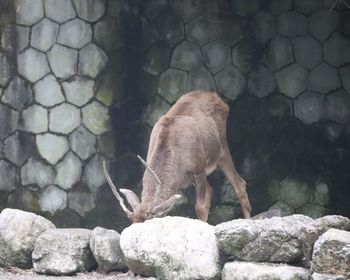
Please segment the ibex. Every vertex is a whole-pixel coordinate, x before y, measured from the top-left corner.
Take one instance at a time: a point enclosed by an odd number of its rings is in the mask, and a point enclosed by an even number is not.
[[[146,167],[142,182],[143,186],[141,197],[141,202],[133,191],[120,188],[120,192],[124,195],[132,209],[132,212],[126,207],[123,199],[119,194],[107,171],[105,161],[103,165],[104,173],[113,193],[119,201],[122,208],[132,223],[141,222],[156,217],[166,216],[177,200],[181,191],[192,184],[195,186],[196,198],[195,210],[198,218],[203,221],[207,222],[212,196],[212,188],[207,180],[207,176],[215,170],[217,166],[221,169],[236,191],[245,218],[250,218],[251,208],[246,189],[246,181],[236,172],[227,142],[226,125],[229,108],[215,92],[193,91],[182,96],[165,115],[160,118],[152,130],[146,162],[139,158]]]

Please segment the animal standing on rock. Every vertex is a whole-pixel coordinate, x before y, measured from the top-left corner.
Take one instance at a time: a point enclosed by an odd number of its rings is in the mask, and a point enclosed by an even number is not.
[[[143,178],[143,188],[141,196],[141,202],[133,191],[125,189],[119,190],[125,197],[132,208],[132,212],[126,207],[123,199],[118,192],[107,171],[106,163],[103,162],[104,173],[113,193],[119,201],[122,208],[132,223],[141,222],[156,217],[162,217],[166,215],[180,197],[179,192],[194,183],[196,194],[195,210],[198,218],[203,221],[207,222],[213,191],[207,180],[207,176],[219,167],[233,186],[240,202],[244,218],[250,218],[251,208],[246,189],[246,181],[240,177],[234,166],[227,141],[226,125],[229,112],[229,108],[217,93],[204,91],[194,91],[181,96],[168,112],[159,119],[152,130],[146,162],[139,158],[146,168]]]

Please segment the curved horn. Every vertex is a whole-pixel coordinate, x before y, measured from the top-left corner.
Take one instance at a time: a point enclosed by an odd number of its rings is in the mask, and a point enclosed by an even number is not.
[[[116,187],[113,182],[108,173],[106,165],[106,161],[103,161],[103,171],[109,185],[112,191],[112,192],[119,202],[120,205],[124,212],[130,217],[132,216],[133,212],[132,212],[126,207],[123,199],[118,192]]]
[[[152,175],[153,176],[155,180],[158,185],[161,185],[161,182],[159,178],[155,172],[154,173],[153,169],[151,169],[145,160],[144,161],[140,155],[137,155],[138,158],[141,162]]]

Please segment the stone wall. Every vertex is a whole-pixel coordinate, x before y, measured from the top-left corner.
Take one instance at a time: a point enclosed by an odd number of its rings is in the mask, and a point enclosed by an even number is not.
[[[0,123],[0,208],[13,207],[41,213],[54,221],[56,225],[93,227],[97,225],[121,229],[128,223],[105,183],[101,168],[101,161],[108,158],[115,182],[122,186],[133,186],[139,190],[142,168],[134,155],[146,155],[151,126],[185,92],[195,89],[216,90],[229,104],[231,108],[228,131],[230,145],[238,170],[248,180],[248,188],[255,214],[275,206],[282,209],[285,214],[302,213],[316,217],[335,212],[350,216],[348,202],[350,177],[347,167],[350,163],[350,69],[350,32],[349,11],[342,1],[320,0],[285,0],[281,1],[237,0],[145,0],[27,0],[7,1],[1,0],[0,97],[0,118],[7,121]],[[239,208],[232,194],[232,189],[217,171],[210,179],[216,190],[210,221],[216,223],[240,216]],[[188,190],[188,204],[176,212],[193,217],[193,190]]]

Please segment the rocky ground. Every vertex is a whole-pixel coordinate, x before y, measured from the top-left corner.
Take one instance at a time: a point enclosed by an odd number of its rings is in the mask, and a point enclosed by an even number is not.
[[[118,272],[112,272],[108,274],[103,274],[96,272],[91,272],[87,273],[79,273],[73,276],[63,276],[59,277],[59,280],[132,280],[139,279],[137,280],[149,279],[153,278],[143,278],[139,276],[135,277],[128,276],[126,273]],[[31,270],[23,270],[16,268],[4,269],[6,268],[0,268],[0,280],[54,280],[58,278],[55,276],[41,275],[37,274]]]

